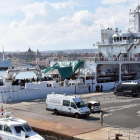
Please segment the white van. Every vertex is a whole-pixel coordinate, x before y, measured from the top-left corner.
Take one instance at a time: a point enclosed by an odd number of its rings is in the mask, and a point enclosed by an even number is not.
[[[88,116],[90,115],[90,111],[88,107],[85,104],[81,98],[74,96],[69,96],[60,94],[50,93],[52,94],[48,94],[46,100],[46,110],[49,110],[54,111],[55,116],[56,115],[60,113],[71,115],[73,115],[77,118],[81,117],[82,116]]]

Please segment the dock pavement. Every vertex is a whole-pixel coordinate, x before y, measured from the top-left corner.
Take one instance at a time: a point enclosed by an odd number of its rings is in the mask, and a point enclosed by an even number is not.
[[[73,117],[65,116],[56,116],[51,114],[53,113],[50,112],[46,113],[45,106],[45,99],[39,99],[35,100],[32,100],[22,101],[7,103],[7,107],[8,111],[10,111],[14,112],[14,116],[18,118],[26,120],[30,125],[31,127],[46,131],[50,131],[55,133],[60,134],[73,138],[88,140],[107,140],[108,138],[108,131],[114,129],[113,127],[102,125],[104,126],[100,126],[100,123],[96,121],[94,123],[94,119],[91,121],[82,121],[82,119],[77,119]],[[78,96],[87,97],[100,95],[105,94],[111,94],[108,92],[104,92],[106,93],[87,93],[80,95],[75,95]],[[29,109],[30,106],[34,106],[34,109],[38,109],[39,104],[40,105],[43,105],[38,111],[34,112]],[[41,113],[41,109],[43,110]],[[44,107],[44,109],[43,109],[42,108]],[[99,118],[94,118],[97,119]]]

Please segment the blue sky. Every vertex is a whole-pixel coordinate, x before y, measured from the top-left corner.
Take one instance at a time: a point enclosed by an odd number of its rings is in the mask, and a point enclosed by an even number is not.
[[[93,44],[96,44],[97,41],[100,41],[100,30],[106,28],[113,28],[117,27],[124,32],[126,32],[126,30],[129,25],[129,10],[132,9],[133,11],[138,4],[139,0],[75,0],[28,0],[5,0],[7,1],[0,0],[1,3],[0,8],[0,37],[1,51],[3,45],[6,51],[26,51],[29,47],[35,51],[38,49],[41,51],[49,50],[80,49],[93,48]]]

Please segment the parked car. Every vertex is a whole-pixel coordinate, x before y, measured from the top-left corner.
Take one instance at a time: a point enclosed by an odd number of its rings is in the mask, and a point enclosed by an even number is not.
[[[56,115],[60,113],[71,115],[73,115],[77,118],[81,117],[82,116],[88,116],[90,115],[90,111],[88,107],[85,104],[81,98],[74,96],[69,96],[60,94],[50,93],[52,94],[48,94],[46,100],[46,110],[50,110],[54,112],[55,116]]]
[[[115,94],[118,96],[119,95],[125,95],[123,96],[127,95],[131,97],[135,96],[136,98],[140,93],[140,84],[138,83],[131,82],[129,83],[121,83],[121,84],[116,87],[118,88],[115,88],[114,93]]]
[[[100,103],[101,102],[95,101],[88,101],[86,104],[86,105],[90,110],[92,112],[97,112],[101,110]]]

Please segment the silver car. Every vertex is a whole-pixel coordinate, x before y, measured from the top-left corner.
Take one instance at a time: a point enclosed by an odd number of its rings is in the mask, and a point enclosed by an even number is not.
[[[101,110],[100,103],[101,102],[95,101],[88,101],[86,104],[86,105],[90,110],[92,112],[97,112]]]

